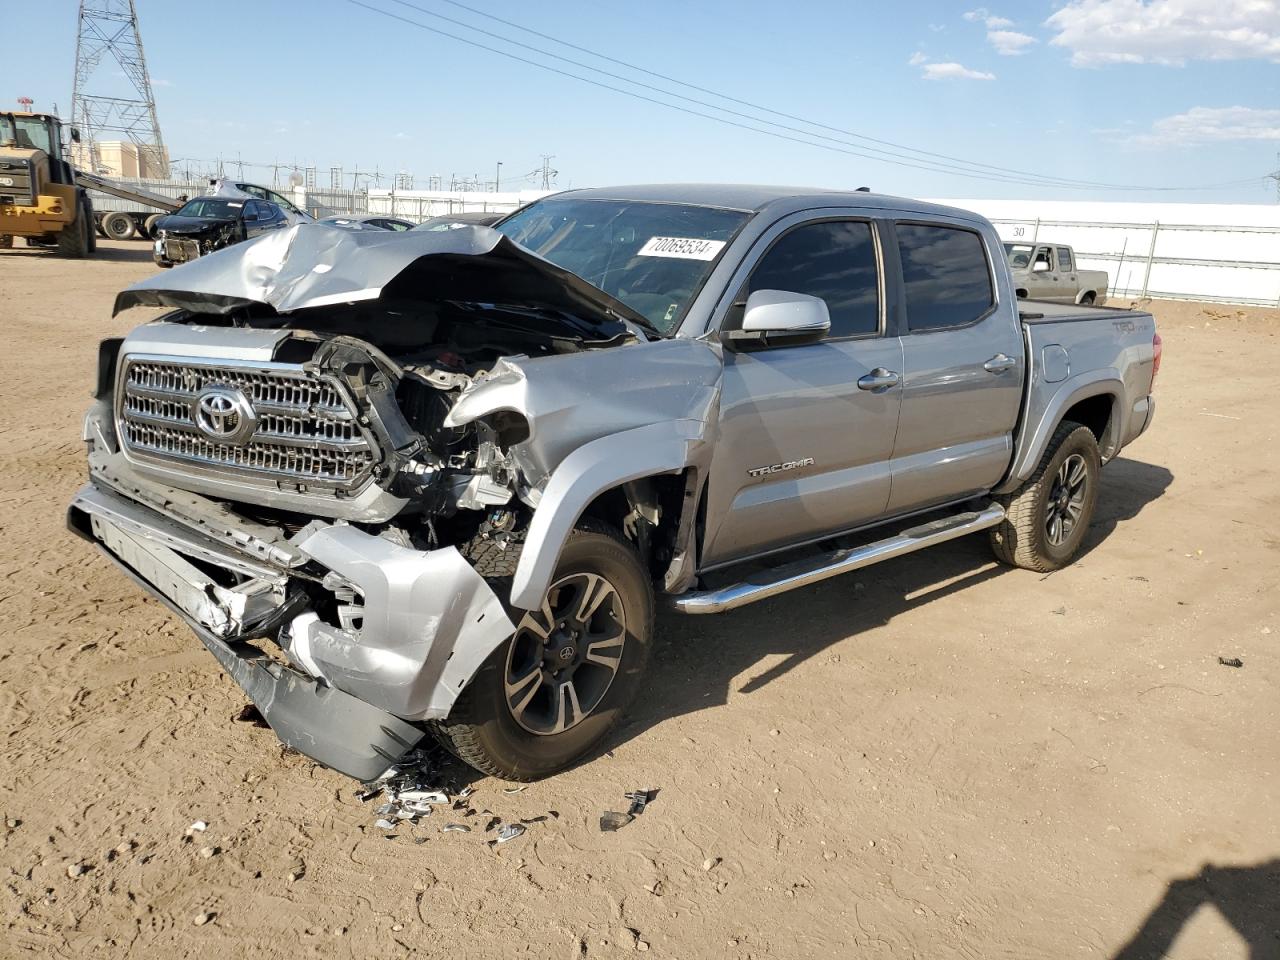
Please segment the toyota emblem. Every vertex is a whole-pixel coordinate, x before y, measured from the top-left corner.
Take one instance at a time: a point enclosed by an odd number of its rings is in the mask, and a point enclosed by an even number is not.
[[[209,385],[196,396],[193,413],[196,426],[211,439],[222,442],[239,444],[247,441],[253,434],[257,425],[257,415],[249,401],[240,390],[224,385]]]

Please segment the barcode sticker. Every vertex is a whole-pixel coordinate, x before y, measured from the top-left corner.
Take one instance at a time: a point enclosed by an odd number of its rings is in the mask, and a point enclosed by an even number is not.
[[[690,238],[654,236],[650,238],[637,253],[637,256],[646,256],[709,261],[714,259],[725,245],[725,241]]]

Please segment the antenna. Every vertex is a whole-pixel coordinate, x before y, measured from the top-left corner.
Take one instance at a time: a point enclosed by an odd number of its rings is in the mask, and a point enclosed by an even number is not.
[[[169,176],[169,164],[158,121],[154,97],[143,50],[134,0],[80,0],[71,121],[80,128],[83,147],[95,172],[99,164],[98,143],[104,134],[117,134],[120,139],[132,142],[137,147],[140,176],[161,178]],[[127,86],[123,96],[106,95],[106,86],[96,85],[97,93],[90,91],[90,80],[103,59],[116,62]]]

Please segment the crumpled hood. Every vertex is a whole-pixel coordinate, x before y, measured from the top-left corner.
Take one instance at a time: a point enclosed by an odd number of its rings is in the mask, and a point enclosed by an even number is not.
[[[302,224],[230,247],[134,284],[117,295],[113,315],[132,306],[166,306],[202,313],[225,314],[254,303],[271,305],[279,314],[307,308],[371,300],[387,296],[537,307],[561,311],[617,331],[623,320],[641,326],[649,326],[641,315],[590,283],[536,255],[489,227],[474,226],[445,231],[350,231],[317,224]]]

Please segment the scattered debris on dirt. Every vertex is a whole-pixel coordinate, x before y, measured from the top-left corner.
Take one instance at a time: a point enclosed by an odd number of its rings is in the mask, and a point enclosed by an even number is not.
[[[492,845],[495,844],[501,844],[515,839],[523,835],[528,829],[521,823],[508,823],[501,827],[498,832],[496,839],[488,842]]]
[[[1242,660],[1238,657],[1232,658],[1224,658],[1220,656],[1217,658],[1219,664],[1225,666],[1235,668],[1242,668],[1244,664]]]
[[[471,827],[465,824],[454,822],[456,823],[448,823],[441,828],[441,832],[454,832],[471,833]]]
[[[627,812],[607,811],[600,816],[600,831],[605,832],[615,832],[630,823],[645,811],[646,807],[656,798],[659,790],[648,788],[632,790],[624,794],[624,798],[631,802]]]
[[[249,723],[256,727],[269,729],[269,725],[265,720],[254,703],[248,703],[231,718],[235,722]]]

